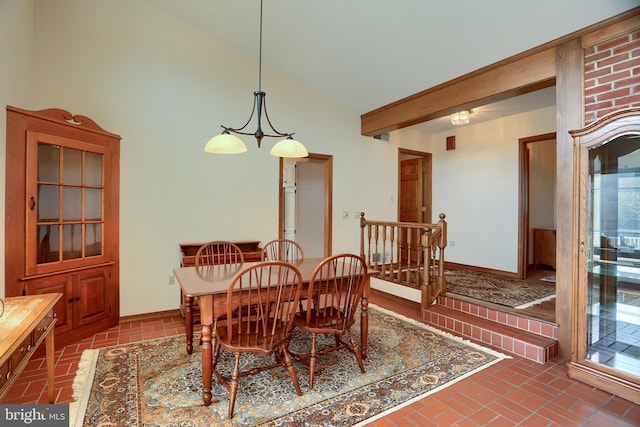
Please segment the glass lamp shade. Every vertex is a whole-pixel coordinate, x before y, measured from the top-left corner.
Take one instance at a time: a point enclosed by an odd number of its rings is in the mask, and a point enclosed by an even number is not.
[[[280,141],[273,146],[270,152],[271,155],[279,157],[288,158],[300,158],[308,156],[308,152],[304,145],[298,141],[292,138],[288,138]]]
[[[468,124],[469,122],[469,112],[468,110],[465,110],[451,114],[450,119],[451,124],[456,125]]]
[[[204,149],[206,152],[220,154],[227,154],[242,153],[247,151],[247,147],[240,138],[225,131],[225,132],[210,139],[207,143]]]

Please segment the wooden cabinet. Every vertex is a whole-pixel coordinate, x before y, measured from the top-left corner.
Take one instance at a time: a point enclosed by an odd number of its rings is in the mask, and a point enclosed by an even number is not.
[[[534,229],[533,233],[534,235],[534,260],[533,262],[535,268],[541,265],[556,268],[556,229]]]
[[[640,404],[640,365],[635,338],[640,332],[640,322],[637,315],[639,304],[636,297],[640,287],[637,279],[640,275],[639,255],[631,245],[637,235],[637,228],[628,224],[638,224],[637,201],[640,197],[640,183],[637,172],[640,168],[640,107],[612,112],[581,130],[571,131],[574,141],[575,172],[574,177],[575,201],[574,222],[577,234],[572,249],[575,259],[572,287],[571,323],[571,352],[568,364],[568,376]]]
[[[112,266],[101,266],[95,268],[40,278],[25,280],[24,287],[26,295],[32,295],[45,294],[54,292],[61,293],[62,297],[56,305],[56,315],[58,319],[55,331],[59,334],[80,329],[97,327],[104,329],[111,327],[111,316],[113,308],[118,302],[115,294],[109,290],[115,286]]]
[[[248,240],[246,241],[235,241],[231,242],[238,246],[243,253],[245,263],[246,262],[254,262],[262,260],[262,249],[260,246],[260,241],[254,240]],[[180,255],[180,267],[186,267],[195,265],[195,255],[198,250],[205,242],[201,242],[197,243],[179,243]],[[180,312],[184,318],[185,300],[181,290],[180,295]],[[193,317],[194,321],[199,320],[199,309],[196,304],[193,308]]]
[[[7,139],[5,237],[5,295],[10,296],[36,295],[54,292],[63,294],[54,309],[58,320],[55,333],[59,344],[64,345],[116,325],[119,320],[119,136],[105,131],[89,118],[57,109],[30,111],[7,106]]]

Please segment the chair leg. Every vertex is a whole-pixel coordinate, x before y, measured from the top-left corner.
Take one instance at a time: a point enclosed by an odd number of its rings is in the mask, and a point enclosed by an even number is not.
[[[360,348],[358,344],[351,333],[349,331],[349,336],[351,344],[351,347],[356,358],[360,369],[362,373],[365,373],[365,370],[363,362],[362,355]]]
[[[212,367],[215,371],[219,358],[220,350],[221,346],[218,340],[215,340],[213,348],[213,356]]]
[[[309,388],[313,390],[315,371],[316,364],[317,344],[317,334],[313,333],[312,336],[312,343],[310,356],[309,375]]]
[[[302,392],[299,383],[298,377],[290,356],[287,350],[285,345],[281,346],[283,358],[281,362],[287,370],[292,381],[295,389],[298,395],[301,396]]]
[[[229,398],[228,417],[230,420],[233,416],[234,408],[237,392],[238,386],[239,372],[239,368],[241,353],[235,353],[235,360],[234,367],[231,378],[230,383],[230,388],[229,392],[230,394]]]

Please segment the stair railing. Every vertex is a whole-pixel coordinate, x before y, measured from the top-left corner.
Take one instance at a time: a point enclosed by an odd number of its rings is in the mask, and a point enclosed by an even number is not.
[[[383,280],[421,290],[421,305],[423,309],[431,306],[440,294],[446,292],[446,280],[444,274],[444,251],[447,240],[447,224],[444,213],[439,214],[440,221],[436,224],[403,222],[375,221],[370,221],[365,218],[365,214],[361,211],[360,218],[361,235],[360,244],[360,254],[366,261],[372,276]]]

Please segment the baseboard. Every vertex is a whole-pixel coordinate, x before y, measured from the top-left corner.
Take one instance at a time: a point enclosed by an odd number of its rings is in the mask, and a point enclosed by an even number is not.
[[[170,310],[155,312],[120,317],[120,323],[127,322],[145,320],[176,316],[180,316],[180,309],[174,309]]]

